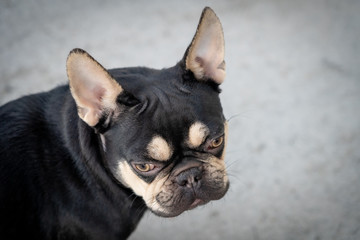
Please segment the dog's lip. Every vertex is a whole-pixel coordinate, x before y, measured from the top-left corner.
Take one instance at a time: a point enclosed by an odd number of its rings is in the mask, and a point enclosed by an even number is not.
[[[202,199],[195,199],[193,203],[190,205],[189,209],[192,209],[196,207],[205,203]]]

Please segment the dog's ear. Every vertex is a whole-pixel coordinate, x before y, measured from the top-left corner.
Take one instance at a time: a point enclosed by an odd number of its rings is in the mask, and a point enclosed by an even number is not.
[[[117,98],[123,91],[122,87],[118,84],[102,66],[86,52],[81,49],[73,49],[70,53],[67,59],[67,72],[71,93],[77,105],[79,117],[89,125],[92,127],[96,126],[103,117],[112,116],[117,109]]]
[[[202,81],[211,80],[220,85],[224,81],[226,73],[225,70],[224,51],[224,39],[222,27],[220,21],[212,9],[207,6],[203,11],[198,25],[196,33],[192,41],[185,54],[185,63],[186,69],[192,72],[197,80]]]

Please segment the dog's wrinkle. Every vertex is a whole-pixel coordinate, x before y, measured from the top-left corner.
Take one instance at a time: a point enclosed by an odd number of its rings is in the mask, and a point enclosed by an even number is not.
[[[167,112],[171,110],[173,105],[171,99],[175,97],[174,94],[174,88],[170,86],[170,84],[156,79],[152,76],[145,76],[141,74],[121,74],[117,73],[113,74],[116,78],[118,82],[120,82],[123,88],[128,92],[129,92],[136,98],[140,101],[141,107],[137,114],[141,114],[147,112],[151,114],[156,114],[156,112]]]
[[[163,206],[167,207],[171,206],[173,201],[172,201],[174,197],[174,192],[173,190],[169,190],[169,192],[166,192],[162,191],[158,194],[157,195],[155,199],[159,202],[157,203],[159,203]]]
[[[140,115],[144,112],[145,112],[148,107],[149,103],[149,101],[147,100],[141,103],[141,107],[137,113],[139,115]]]
[[[157,102],[156,107],[160,107],[159,104],[163,107],[161,108],[166,111],[167,110],[172,109],[172,103],[170,99],[171,95],[169,97],[169,92],[167,92],[159,87],[155,87],[154,86],[153,91],[154,89],[153,94],[152,96],[156,102]]]
[[[184,84],[183,82],[175,81],[173,83],[177,90],[178,90],[183,93],[187,94],[191,94],[191,90],[189,89],[188,85]]]

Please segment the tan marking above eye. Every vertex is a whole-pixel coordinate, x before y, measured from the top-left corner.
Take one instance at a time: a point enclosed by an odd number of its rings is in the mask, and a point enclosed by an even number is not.
[[[162,161],[166,161],[170,159],[173,153],[173,151],[171,147],[168,143],[163,137],[159,136],[155,136],[150,142],[147,147],[147,149],[149,156],[155,160]]]
[[[205,140],[209,133],[209,131],[208,127],[204,124],[198,121],[192,124],[189,129],[188,139],[188,143],[189,147],[194,148],[196,148],[200,146]]]

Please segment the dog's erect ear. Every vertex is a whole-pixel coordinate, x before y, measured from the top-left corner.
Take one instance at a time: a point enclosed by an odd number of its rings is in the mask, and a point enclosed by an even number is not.
[[[116,111],[117,105],[116,103],[118,95],[123,92],[122,88],[98,62],[91,57],[88,53],[81,49],[73,49],[70,53],[67,59],[67,73],[69,81],[71,93],[77,105],[79,117],[90,126],[94,127],[99,122],[102,117],[112,115]]]
[[[196,33],[185,55],[185,61],[186,69],[192,71],[196,79],[202,81],[209,80],[213,80],[215,83],[220,84],[224,81],[226,73],[225,74],[224,47],[224,39],[222,27],[220,21],[212,9],[206,6],[202,13]]]

